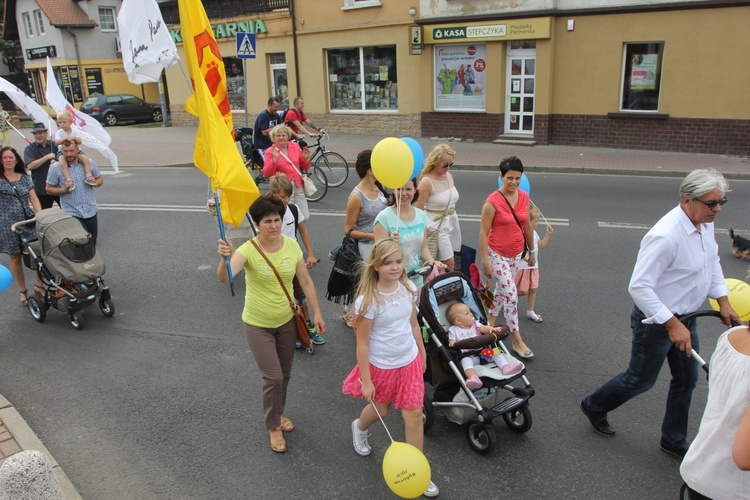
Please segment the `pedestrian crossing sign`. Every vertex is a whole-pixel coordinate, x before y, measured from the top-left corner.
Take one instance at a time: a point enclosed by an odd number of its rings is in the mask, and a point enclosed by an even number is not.
[[[256,37],[255,33],[236,33],[236,46],[237,58],[242,59],[252,59],[256,58]]]

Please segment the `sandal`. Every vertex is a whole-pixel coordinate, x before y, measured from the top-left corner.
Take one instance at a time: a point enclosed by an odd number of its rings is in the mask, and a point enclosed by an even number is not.
[[[20,294],[24,297],[21,299],[21,303],[24,307],[25,306],[28,304],[28,290],[19,290]]]
[[[293,422],[288,418],[284,416],[281,416],[281,423],[280,427],[283,432],[291,432],[295,429]]]
[[[272,450],[277,453],[283,453],[287,451],[286,441],[284,439],[282,435],[281,437],[282,432],[282,427],[270,430],[270,446]],[[277,431],[281,438],[274,439],[274,435]]]
[[[46,291],[43,286],[40,286],[35,284],[33,288],[36,296],[40,298],[42,298],[46,295]]]
[[[344,311],[341,315],[341,319],[344,320],[344,321],[349,328],[353,328],[353,318],[350,313],[351,312]]]

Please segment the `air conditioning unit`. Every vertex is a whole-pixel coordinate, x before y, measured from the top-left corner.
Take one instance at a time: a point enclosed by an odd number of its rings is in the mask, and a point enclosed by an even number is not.
[[[118,57],[122,55],[121,42],[118,36],[116,39],[115,37],[115,47],[116,53]]]

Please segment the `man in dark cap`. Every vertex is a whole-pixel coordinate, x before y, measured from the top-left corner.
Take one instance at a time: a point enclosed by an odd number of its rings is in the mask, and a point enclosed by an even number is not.
[[[33,124],[32,132],[35,141],[31,143],[24,149],[24,160],[26,168],[31,172],[35,192],[39,200],[42,209],[51,208],[55,202],[59,205],[59,196],[48,195],[46,191],[46,181],[48,172],[51,162],[56,160],[57,147],[54,143],[48,139],[48,130],[44,124],[39,122]]]

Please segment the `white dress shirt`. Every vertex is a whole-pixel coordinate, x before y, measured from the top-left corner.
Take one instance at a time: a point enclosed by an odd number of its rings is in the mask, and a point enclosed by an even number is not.
[[[661,218],[643,238],[629,286],[629,293],[638,307],[646,316],[642,323],[651,324],[665,324],[673,315],[693,312],[700,308],[707,297],[718,298],[727,295],[728,287],[725,283],[718,255],[718,245],[715,240],[713,223],[701,224],[699,231],[679,205]]]

